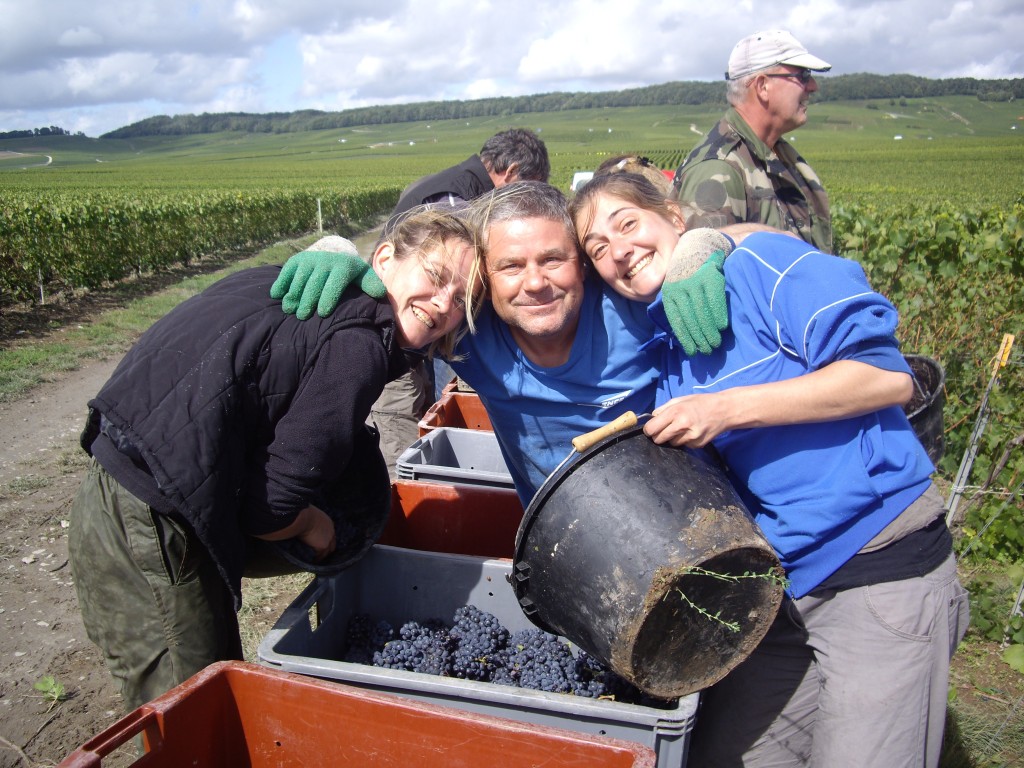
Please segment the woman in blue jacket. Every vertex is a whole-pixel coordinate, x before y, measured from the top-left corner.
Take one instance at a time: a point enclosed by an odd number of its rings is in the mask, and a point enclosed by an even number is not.
[[[713,445],[785,568],[791,585],[776,622],[753,655],[703,696],[690,759],[698,765],[937,766],[945,717],[949,659],[967,626],[967,595],[959,584],[941,497],[929,479],[934,468],[902,411],[915,386],[895,337],[897,311],[885,298],[871,289],[856,262],[824,254],[788,234],[756,231],[732,239],[704,229],[688,235],[709,244],[723,268],[727,318],[720,345],[706,354],[686,355],[672,337],[670,315],[659,291],[685,230],[679,208],[645,179],[630,173],[595,178],[579,191],[571,206],[580,242],[598,273],[624,296],[647,303],[664,353],[657,406],[644,431],[657,442],[681,446]]]

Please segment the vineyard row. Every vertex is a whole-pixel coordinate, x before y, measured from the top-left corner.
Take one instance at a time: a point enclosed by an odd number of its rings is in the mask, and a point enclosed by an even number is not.
[[[342,192],[326,190],[304,191],[221,193],[156,197],[146,200],[118,196],[60,202],[51,198],[32,201],[0,199],[0,290],[10,298],[24,301],[56,289],[93,288],[109,281],[187,263],[206,254],[241,249],[316,230],[336,231],[388,212],[396,203],[400,188],[383,186]]]

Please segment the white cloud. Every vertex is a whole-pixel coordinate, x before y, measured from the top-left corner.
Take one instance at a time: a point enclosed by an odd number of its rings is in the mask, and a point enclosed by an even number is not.
[[[85,48],[97,46],[102,43],[103,37],[92,29],[84,25],[62,32],[56,44],[62,48]]]
[[[352,0],[328,5],[319,0],[103,0],[83,4],[80,0],[0,0],[0,79],[0,131],[57,124],[73,130],[72,121],[104,132],[152,114],[213,111],[284,111],[308,108],[337,109],[374,104],[443,99],[467,99],[562,90],[610,90],[676,80],[720,80],[733,43],[747,34],[768,27],[789,28],[811,51],[833,63],[833,74],[864,72],[995,78],[1024,77],[1024,55],[1019,40],[1024,27],[1024,6],[1017,0],[780,0],[742,0],[727,13],[713,4],[691,0],[526,0],[511,4],[492,0]]]

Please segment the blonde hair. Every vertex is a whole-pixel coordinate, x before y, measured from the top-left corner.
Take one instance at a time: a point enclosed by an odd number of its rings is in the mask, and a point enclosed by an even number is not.
[[[467,289],[465,303],[465,323],[460,323],[458,327],[430,345],[427,352],[431,355],[438,352],[449,359],[453,359],[456,344],[468,332],[475,332],[475,321],[484,293],[482,254],[475,229],[461,211],[427,205],[415,207],[389,220],[385,226],[377,244],[390,243],[394,249],[394,257],[399,261],[409,258],[421,259],[426,252],[438,248],[447,253],[448,244],[455,241],[467,244],[473,249],[474,255],[467,278]]]

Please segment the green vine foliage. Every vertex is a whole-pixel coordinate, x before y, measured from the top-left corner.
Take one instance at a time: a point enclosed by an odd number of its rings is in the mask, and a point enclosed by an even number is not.
[[[241,249],[316,230],[319,200],[324,229],[336,231],[392,209],[401,190],[395,185],[340,191],[334,189],[219,191],[180,194],[100,192],[88,196],[47,193],[34,196],[0,196],[0,290],[17,299],[37,299],[41,286],[51,291],[68,288],[92,288],[107,282],[188,262],[208,253]]]
[[[970,597],[971,633],[981,638],[1016,650],[1011,651],[1007,663],[1024,674],[1024,668],[1017,667],[1017,661],[1024,661],[1020,656],[1024,651],[1024,615],[1012,612],[1021,581],[1024,576],[1024,565],[1017,564],[997,571],[989,567],[972,572],[967,585]]]
[[[1024,196],[1020,197],[1009,208],[962,209],[947,203],[897,206],[864,204],[836,205],[833,209],[834,241],[837,253],[860,262],[874,288],[888,297],[900,310],[900,336],[904,352],[927,355],[939,361],[945,369],[945,454],[938,467],[940,477],[952,482],[968,447],[983,400],[997,369],[998,374],[988,398],[988,421],[979,443],[963,502],[967,516],[958,532],[958,546],[981,557],[1009,563],[1024,559],[1024,505],[1018,492],[1024,473],[1024,425],[1020,406],[1024,398]],[[1004,334],[1013,334],[1016,340],[1007,365],[998,369],[994,365]]]

